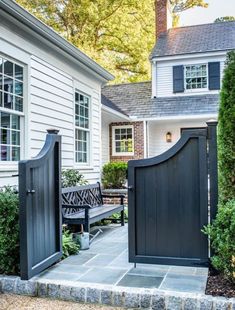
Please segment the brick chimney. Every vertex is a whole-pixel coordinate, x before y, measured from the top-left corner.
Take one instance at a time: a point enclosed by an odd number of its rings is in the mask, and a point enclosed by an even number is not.
[[[164,33],[167,32],[168,29],[172,27],[172,21],[170,9],[170,5],[168,0],[155,0],[155,18],[156,34],[156,38],[157,40],[159,36]]]

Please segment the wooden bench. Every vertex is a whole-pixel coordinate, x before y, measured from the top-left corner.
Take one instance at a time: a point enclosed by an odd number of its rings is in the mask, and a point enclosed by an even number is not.
[[[89,232],[90,228],[90,224],[94,223],[101,220],[109,217],[116,213],[121,212],[121,225],[124,226],[124,195],[103,195],[101,189],[99,181],[98,183],[89,185],[66,188],[62,188],[62,209],[63,223],[66,224],[76,224],[74,225],[83,224],[84,226],[84,231]],[[103,198],[120,198],[120,204],[104,204]]]

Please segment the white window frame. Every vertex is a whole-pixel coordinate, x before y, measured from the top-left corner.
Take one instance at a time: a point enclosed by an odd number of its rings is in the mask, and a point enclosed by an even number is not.
[[[135,141],[134,140],[134,126],[132,125],[119,125],[117,126],[112,126],[112,156],[133,156],[134,154]],[[133,151],[131,152],[116,152],[116,144],[115,133],[115,129],[132,129],[132,145]]]
[[[190,64],[184,65],[184,88],[186,93],[199,92],[204,92],[209,90],[208,86],[209,84],[209,76],[208,67],[208,63],[197,63],[195,64]],[[206,75],[207,79],[207,86],[206,88],[202,88],[188,89],[185,87],[187,86],[186,83],[186,78],[189,78],[187,77],[186,76],[186,67],[195,66],[201,66],[204,65],[206,66],[207,77]]]
[[[91,124],[92,118],[92,108],[91,110],[92,104],[92,98],[89,94],[82,91],[77,88],[74,88],[74,166],[78,168],[89,168],[91,165],[91,134],[92,122]],[[88,108],[88,128],[86,128],[80,127],[76,125],[76,108],[75,110],[76,102],[76,93],[80,94],[88,98],[89,99]],[[85,162],[77,162],[76,159],[76,151],[77,153],[76,146],[76,132],[77,128],[79,130],[85,131],[88,133],[87,146],[87,161]]]
[[[27,80],[26,76],[27,74],[26,70],[26,66],[22,63],[5,54],[0,53],[0,58],[1,58],[8,61],[20,66],[23,68],[23,81],[22,79],[23,87],[23,97],[22,95],[23,103],[23,112],[12,109],[7,108],[0,106],[0,112],[5,113],[12,115],[16,115],[20,117],[20,159],[21,161],[24,157],[25,153],[25,112],[26,106],[25,104],[27,96],[28,96],[27,91],[27,83],[26,85]],[[7,170],[11,167],[17,167],[19,161],[1,161],[1,158],[0,160],[0,167],[4,169],[6,168]],[[13,146],[12,144],[8,146]],[[4,91],[3,89],[2,92]]]

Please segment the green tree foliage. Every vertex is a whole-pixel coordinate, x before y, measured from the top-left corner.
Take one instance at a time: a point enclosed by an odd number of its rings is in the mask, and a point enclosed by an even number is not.
[[[205,2],[205,0],[170,0],[170,4],[172,9],[173,27],[175,27],[179,26],[180,20],[180,13],[192,8],[197,7],[207,8],[208,7],[208,3]]]
[[[220,202],[224,203],[231,199],[235,199],[235,51],[233,51],[228,53],[226,64],[226,67],[224,71],[223,83],[221,92],[220,97],[219,118],[218,135],[218,149],[219,171],[219,186]]]
[[[221,17],[217,18],[214,22],[224,22],[231,21],[235,21],[235,16],[224,16],[226,17]]]
[[[96,0],[92,1],[88,0],[15,0],[20,4],[48,25],[58,32],[64,37],[116,76],[115,82],[132,82],[150,80],[150,64],[148,58],[155,41],[155,19],[154,0]],[[176,13],[178,17],[179,12],[196,6],[206,6],[203,0],[170,0],[174,12],[177,7]]]

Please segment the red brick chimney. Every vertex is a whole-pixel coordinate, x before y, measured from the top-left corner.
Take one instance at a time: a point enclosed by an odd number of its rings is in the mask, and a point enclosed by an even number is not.
[[[155,19],[156,35],[156,39],[158,39],[159,35],[160,35],[166,32],[171,27],[170,22],[171,24],[171,15],[169,11],[169,5],[168,0],[155,0]]]

